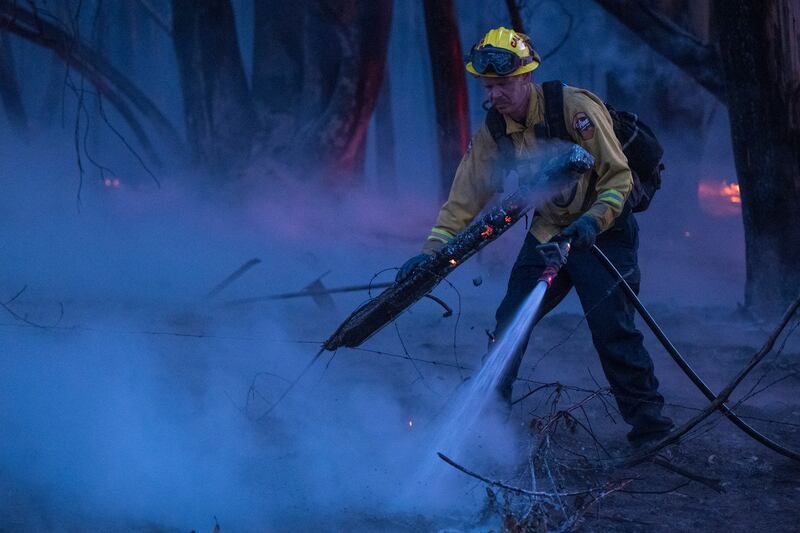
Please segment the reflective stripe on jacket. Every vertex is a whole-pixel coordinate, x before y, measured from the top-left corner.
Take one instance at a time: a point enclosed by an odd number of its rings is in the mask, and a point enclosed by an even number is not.
[[[615,135],[611,118],[604,104],[597,96],[586,90],[564,86],[564,115],[567,129],[572,139],[595,157],[594,170],[582,175],[574,188],[537,207],[531,226],[531,233],[541,242],[547,242],[584,213],[597,221],[601,231],[608,229],[621,212],[634,183],[627,160]],[[465,228],[483,208],[496,192],[498,148],[484,122],[475,134],[457,169],[448,199],[440,210],[434,227],[423,250],[429,250],[444,242]],[[541,141],[534,136],[534,124],[544,123],[544,98],[540,85],[532,84],[529,107],[525,124],[520,124],[505,114],[506,127],[519,157],[534,152]],[[589,190],[593,172],[596,176],[593,190]]]

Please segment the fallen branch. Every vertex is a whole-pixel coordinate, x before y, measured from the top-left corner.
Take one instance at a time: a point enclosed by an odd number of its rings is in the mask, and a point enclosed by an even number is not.
[[[14,1],[0,0],[0,31],[8,31],[50,50],[60,57],[67,65],[74,68],[96,88],[98,93],[107,98],[127,122],[143,147],[154,160],[158,161],[158,156],[142,125],[134,114],[132,107],[137,109],[154,127],[170,145],[173,150],[179,153],[187,153],[186,148],[178,132],[153,102],[131,81],[121,72],[112,66],[108,60],[92,48],[55,24],[44,20],[35,12],[29,11]]]
[[[527,496],[534,497],[552,499],[558,497],[579,496],[593,493],[600,489],[590,489],[573,492],[552,492],[532,491],[509,485],[505,483],[487,478],[462,466],[442,453],[437,451],[439,458],[460,471],[483,482],[511,492]],[[623,480],[626,484],[633,480],[632,479],[628,480]]]
[[[724,490],[719,479],[709,478],[695,474],[689,471],[679,467],[660,457],[657,456],[653,459],[653,463],[690,480],[695,481],[704,485],[719,493],[723,493]]]
[[[249,270],[261,262],[260,258],[253,258],[245,263],[218,284],[206,295],[206,299],[212,299],[238,279]]]
[[[656,453],[671,444],[676,443],[686,434],[717,410],[721,408],[735,389],[744,379],[772,350],[777,340],[800,306],[800,295],[787,309],[778,325],[773,331],[763,346],[751,359],[748,363],[737,375],[702,412],[684,424],[660,441],[627,459],[615,462],[620,466],[628,467],[633,466],[649,459]],[[791,450],[787,450],[787,457],[800,461],[800,454]]]

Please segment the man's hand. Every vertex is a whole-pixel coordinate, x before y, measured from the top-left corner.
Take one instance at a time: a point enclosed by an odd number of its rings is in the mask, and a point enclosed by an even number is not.
[[[594,219],[587,215],[583,215],[562,231],[562,236],[571,239],[571,246],[573,250],[585,250],[591,248],[595,243],[597,235],[599,232],[599,225]]]
[[[411,272],[411,271],[430,257],[430,254],[422,253],[412,257],[405,262],[399,270],[396,276],[395,281],[399,282],[406,278]]]
[[[407,260],[399,270],[396,276],[396,281],[400,281],[406,278],[412,270],[428,258],[444,247],[444,243],[436,240],[427,240],[423,246],[422,253]]]

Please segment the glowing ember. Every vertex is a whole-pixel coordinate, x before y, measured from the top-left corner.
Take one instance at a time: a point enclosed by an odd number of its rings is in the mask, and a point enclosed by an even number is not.
[[[698,185],[698,199],[702,210],[712,216],[721,217],[739,215],[741,212],[741,200],[739,184],[735,182],[730,183],[725,180],[701,180]]]
[[[483,232],[481,234],[485,239],[493,234],[493,227],[489,226],[487,226]]]
[[[507,223],[511,223],[513,219],[512,218],[512,217],[507,215],[506,217],[505,215],[504,221]]]
[[[450,259],[452,260],[449,260],[450,265],[455,266],[459,263],[454,259]]]

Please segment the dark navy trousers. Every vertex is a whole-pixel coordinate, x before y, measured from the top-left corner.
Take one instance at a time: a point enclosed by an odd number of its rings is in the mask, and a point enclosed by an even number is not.
[[[643,344],[643,337],[634,324],[634,308],[610,274],[589,250],[573,251],[547,293],[534,323],[539,321],[563,299],[574,285],[584,311],[589,328],[605,374],[624,420],[633,427],[627,438],[634,443],[670,429],[673,421],[661,415],[664,399],[658,392],[658,382],[654,374],[653,363]],[[540,244],[532,234],[528,233],[511,272],[507,292],[496,312],[496,336],[501,336],[513,319],[517,310],[534,287],[545,265],[535,246]],[[597,245],[611,260],[637,294],[639,290],[640,276],[637,257],[638,243],[638,225],[632,213],[623,213],[615,222],[614,226],[597,237]],[[530,335],[530,330],[507,368],[499,393],[509,399]]]

